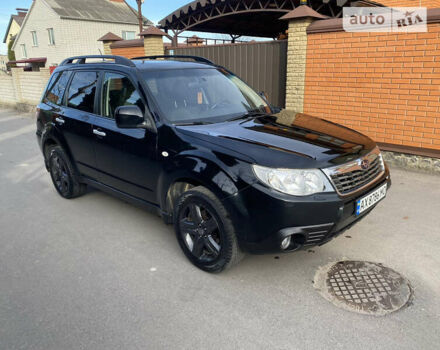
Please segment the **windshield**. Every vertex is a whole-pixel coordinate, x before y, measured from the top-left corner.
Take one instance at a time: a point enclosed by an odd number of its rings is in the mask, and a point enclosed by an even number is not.
[[[145,72],[143,76],[149,89],[166,119],[172,123],[217,122],[235,118],[252,113],[270,113],[270,108],[263,98],[237,77],[222,69],[201,69],[162,70]]]

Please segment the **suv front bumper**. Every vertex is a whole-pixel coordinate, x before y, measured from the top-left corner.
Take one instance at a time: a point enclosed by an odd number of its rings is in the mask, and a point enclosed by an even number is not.
[[[257,254],[289,252],[324,244],[345,231],[362,219],[374,209],[376,204],[360,215],[356,217],[356,201],[386,183],[389,190],[391,183],[388,167],[382,177],[361,191],[349,197],[341,197],[334,193],[324,193],[306,197],[295,197],[279,193],[260,184],[255,184],[242,191],[234,198],[230,198],[233,206],[232,215],[241,249],[250,253]],[[281,241],[288,236],[292,236],[292,242],[286,250],[281,249]]]

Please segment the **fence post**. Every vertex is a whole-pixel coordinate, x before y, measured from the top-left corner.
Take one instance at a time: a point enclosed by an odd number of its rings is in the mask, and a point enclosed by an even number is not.
[[[110,32],[109,32],[99,39],[97,40],[103,42],[103,54],[106,55],[111,55],[112,53],[111,46],[114,42],[124,40],[118,36],[117,35]]]
[[[140,33],[139,36],[143,37],[144,41],[144,51],[146,56],[164,55],[164,51],[163,36],[166,36],[167,34],[159,29],[153,26],[151,26],[145,30]]]
[[[23,68],[11,68],[11,73],[12,77],[13,87],[15,91],[16,103],[22,103],[23,100],[22,95],[20,79],[20,72],[23,72]]]
[[[287,64],[286,95],[286,108],[291,109],[301,113],[303,112],[306,66],[307,50],[307,28],[315,19],[326,19],[327,17],[318,13],[306,5],[302,5],[279,19],[282,20],[289,20],[288,35]]]

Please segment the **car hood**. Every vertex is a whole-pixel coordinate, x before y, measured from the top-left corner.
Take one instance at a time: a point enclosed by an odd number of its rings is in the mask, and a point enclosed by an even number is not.
[[[265,166],[287,168],[322,168],[342,164],[366,154],[375,148],[375,143],[365,135],[343,126],[318,118],[288,110],[282,110],[276,114],[219,123],[200,125],[177,126],[175,130],[191,137],[215,144],[225,149],[241,153],[255,163]]]

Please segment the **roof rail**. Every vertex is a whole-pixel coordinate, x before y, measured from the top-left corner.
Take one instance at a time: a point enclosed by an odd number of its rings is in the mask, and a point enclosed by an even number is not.
[[[85,64],[87,59],[96,58],[100,58],[104,61],[106,59],[113,59],[116,65],[117,64],[118,64],[126,66],[135,67],[135,64],[129,59],[125,57],[113,55],[85,55],[83,56],[77,56],[68,58],[62,61],[63,62],[59,65],[62,66],[72,64]],[[77,63],[73,63],[76,59]]]
[[[213,62],[203,57],[198,56],[184,55],[158,55],[154,56],[143,56],[132,58],[133,60],[140,59],[138,60],[147,59],[155,60],[158,59],[164,59],[179,58],[192,59],[197,62],[204,63],[211,65],[215,65]]]

